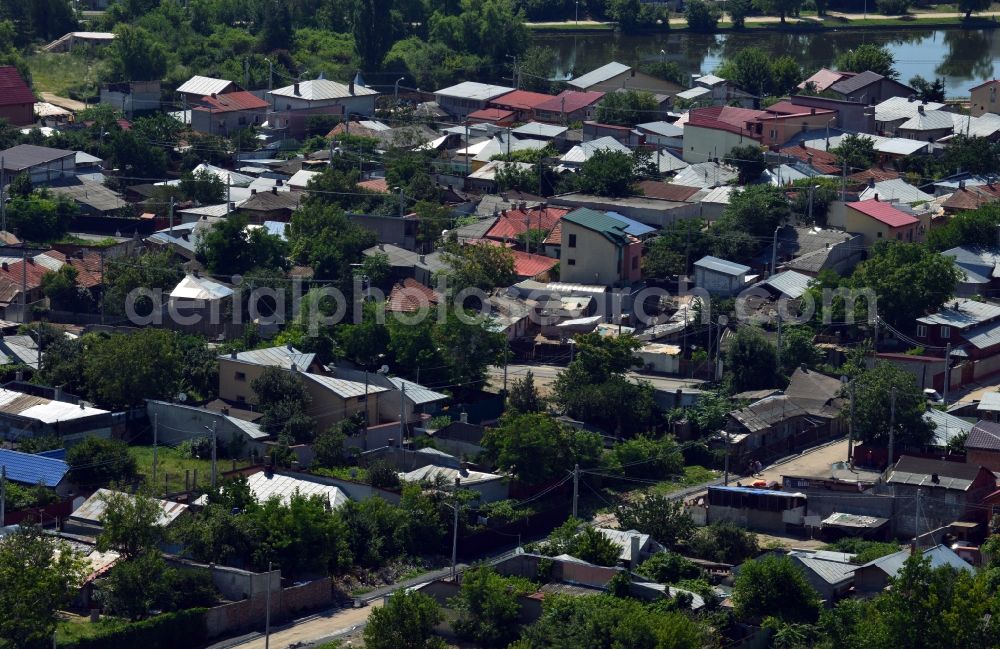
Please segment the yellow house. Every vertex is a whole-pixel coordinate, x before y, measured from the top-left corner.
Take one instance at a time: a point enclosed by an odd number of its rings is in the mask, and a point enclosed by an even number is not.
[[[923,232],[918,218],[895,207],[891,203],[880,201],[877,197],[869,200],[846,203],[845,221],[846,231],[863,235],[865,246],[870,246],[879,241],[890,240],[912,243],[922,240]]]
[[[234,403],[257,405],[259,401],[251,388],[252,381],[261,376],[267,367],[277,367],[288,370],[294,369],[304,372],[311,371],[315,363],[315,354],[301,352],[290,345],[233,353],[219,357],[219,396],[222,400]]]
[[[983,83],[970,89],[970,111],[972,116],[978,117],[986,113],[991,113],[1000,114],[1000,98],[997,97],[1000,92],[1000,80],[995,79]]]

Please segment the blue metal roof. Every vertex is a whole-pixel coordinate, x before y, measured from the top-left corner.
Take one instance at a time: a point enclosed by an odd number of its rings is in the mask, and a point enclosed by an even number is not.
[[[722,491],[745,494],[771,495],[790,498],[797,497],[804,497],[804,494],[799,492],[787,492],[776,490],[760,488],[727,486],[709,486],[708,489],[714,491]]]
[[[0,466],[5,466],[8,479],[14,482],[32,485],[42,484],[43,486],[52,488],[57,486],[69,470],[68,464],[62,460],[10,450],[0,449]]]
[[[43,457],[56,459],[61,460],[66,460],[66,448],[60,448],[47,451],[40,452],[35,455]]]
[[[619,221],[623,222],[628,226],[624,229],[627,234],[638,237],[657,231],[657,228],[650,226],[625,216],[617,212],[610,211],[606,213]]]

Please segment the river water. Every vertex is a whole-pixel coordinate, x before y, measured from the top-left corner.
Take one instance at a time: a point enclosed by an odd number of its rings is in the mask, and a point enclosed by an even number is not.
[[[787,54],[800,61],[808,74],[821,67],[830,65],[839,53],[865,43],[887,45],[895,55],[897,68],[904,83],[917,74],[927,78],[941,77],[945,80],[947,97],[967,97],[969,88],[1000,73],[1000,30],[939,30],[903,29],[898,27],[876,30],[854,30],[807,33],[792,33],[765,31],[711,35],[684,33],[629,35],[607,32],[577,34],[549,33],[534,35],[533,43],[554,48],[559,54],[559,76],[579,74],[614,60],[630,65],[661,58],[677,62],[686,73],[712,73],[722,60],[751,45],[760,47],[777,56]]]

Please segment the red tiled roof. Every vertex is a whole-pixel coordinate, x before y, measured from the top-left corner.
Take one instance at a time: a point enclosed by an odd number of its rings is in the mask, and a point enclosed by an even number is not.
[[[376,138],[378,132],[363,126],[358,122],[352,121],[348,124],[343,122],[338,124],[326,134],[326,138],[332,138],[342,134],[354,136]]]
[[[576,91],[566,90],[546,101],[534,106],[535,110],[551,112],[562,112],[571,113],[596,103],[602,99],[605,93],[594,91]]]
[[[30,88],[18,72],[16,68],[12,66],[0,66],[0,105],[17,105],[31,103],[35,103],[35,98]]]
[[[551,230],[560,219],[571,210],[565,208],[546,207],[538,209],[507,210],[500,215],[495,223],[486,233],[485,237],[499,240],[515,238],[522,235],[529,229]]]
[[[786,100],[782,100],[764,109],[769,114],[785,117],[818,114],[835,114],[835,110],[823,108],[817,108],[806,106],[798,105]]]
[[[766,112],[758,110],[724,106],[715,106],[692,110],[688,113],[689,117],[686,125],[691,126],[731,132],[759,138],[757,134],[750,133],[747,127],[747,123],[757,123],[763,117],[767,116]]]
[[[917,218],[894,207],[889,203],[873,199],[869,200],[859,201],[847,203],[847,206],[857,211],[883,223],[889,227],[896,228],[914,224],[920,222]]]
[[[651,180],[645,180],[638,183],[638,187],[642,190],[643,195],[650,198],[680,202],[684,202],[694,194],[701,190],[697,187],[690,187],[657,181]]]
[[[555,224],[546,237],[543,242],[544,244],[553,245],[561,245],[561,227],[562,221],[560,220]]]
[[[801,146],[789,146],[780,150],[781,154],[786,154],[794,157],[808,164],[822,173],[837,173],[841,168],[837,163],[836,157],[827,151]]]
[[[393,288],[389,296],[387,310],[391,312],[397,312],[410,313],[438,304],[439,300],[438,294],[427,286],[412,278],[405,278],[402,283],[397,283]]]
[[[269,106],[268,102],[255,96],[251,93],[246,91],[238,91],[230,93],[202,97],[201,101],[207,104],[207,108],[196,107],[195,110],[203,109],[215,113],[231,112],[247,110],[256,110],[265,109]]]
[[[813,82],[816,92],[821,92],[836,83],[847,77],[855,75],[851,72],[843,72],[831,70],[823,68],[805,80],[797,86],[800,89],[805,89],[808,83]]]
[[[383,178],[375,178],[356,183],[357,187],[380,193],[389,193],[389,191],[387,179]]]
[[[513,120],[515,116],[514,112],[497,108],[485,108],[469,113],[467,117],[470,120],[477,120],[489,122],[498,122],[508,120]]]
[[[511,252],[514,256],[515,274],[519,276],[527,278],[535,277],[551,269],[558,263],[557,259],[544,256],[515,250]]]
[[[855,183],[861,182],[866,183],[870,180],[877,182],[881,182],[887,180],[897,179],[901,177],[900,173],[896,171],[877,168],[872,168],[860,171],[847,176],[848,181]]]
[[[954,192],[946,199],[941,204],[943,208],[953,210],[970,210],[977,209],[985,204],[997,201],[1000,201],[1000,185],[988,186],[976,186],[966,187],[959,189]]]
[[[521,90],[516,90],[491,100],[490,104],[497,107],[518,110],[529,110],[552,99],[553,95]]]

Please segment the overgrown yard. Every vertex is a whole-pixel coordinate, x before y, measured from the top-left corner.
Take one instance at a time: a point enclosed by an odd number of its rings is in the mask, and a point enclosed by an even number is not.
[[[211,476],[211,458],[194,458],[186,444],[179,448],[159,446],[157,454],[158,461],[157,476],[153,489],[155,494],[171,493],[197,487],[207,488],[210,484]],[[132,446],[130,450],[137,463],[137,470],[146,480],[148,484],[152,484],[153,446]],[[237,460],[234,466],[234,460],[219,459],[217,469],[219,475],[234,468],[242,468],[249,465],[248,460]]]
[[[33,85],[36,92],[50,92],[60,96],[73,98],[82,100],[85,96],[97,96],[97,81],[101,75],[99,68],[104,64],[74,54],[58,53],[39,53],[28,58],[28,65],[31,73]]]

